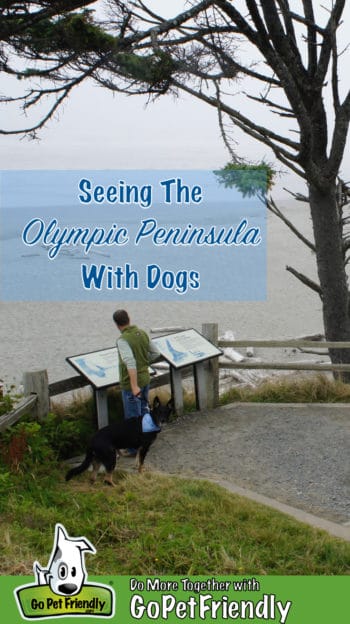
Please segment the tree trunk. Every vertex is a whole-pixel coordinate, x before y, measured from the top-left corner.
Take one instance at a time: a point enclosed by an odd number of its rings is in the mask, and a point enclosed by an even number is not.
[[[342,229],[336,199],[336,182],[329,184],[327,191],[322,190],[311,184],[309,188],[310,205],[316,249],[317,266],[320,285],[322,292],[323,314],[326,341],[350,341],[349,295],[347,279],[344,262],[342,235]],[[331,349],[330,354],[332,363],[350,363],[350,349]],[[350,382],[350,373],[345,373],[344,380]]]

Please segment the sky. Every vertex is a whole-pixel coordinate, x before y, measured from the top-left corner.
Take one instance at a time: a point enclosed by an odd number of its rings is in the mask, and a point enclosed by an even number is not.
[[[0,136],[0,169],[45,169],[108,170],[129,169],[217,169],[230,159],[220,135],[216,111],[205,104],[186,95],[175,98],[171,95],[163,97],[147,106],[145,97],[116,95],[91,83],[85,83],[73,93],[60,112],[40,133],[40,141],[32,141],[16,136]],[[268,277],[270,290],[267,302],[257,304],[258,308],[234,302],[232,307],[228,306],[206,309],[206,322],[218,320],[223,329],[231,328],[234,319],[234,331],[241,335],[261,337],[265,327],[269,327],[268,335],[278,338],[313,333],[322,327],[320,305],[315,296],[283,269],[290,262],[289,249],[294,249],[294,237],[287,231],[281,238],[279,219],[273,219],[269,226],[273,245],[269,246],[270,261]],[[70,311],[72,322],[67,335],[62,336],[61,327],[66,323],[67,313],[65,304],[52,306],[43,308],[40,327],[37,322],[37,308],[32,305],[27,316],[27,307],[20,305],[10,308],[4,328],[4,353],[17,351],[26,358],[15,369],[30,370],[39,364],[54,370],[56,379],[62,378],[60,366],[67,354],[66,341],[79,345],[75,353],[101,348],[100,309],[84,308],[86,324],[81,325],[81,309],[78,305]],[[255,162],[263,159],[274,160],[266,147],[243,135],[236,135],[238,140],[237,150],[242,157]],[[281,207],[292,197],[282,188],[305,192],[303,182],[294,175],[286,173],[278,179],[272,194]],[[184,5],[184,0],[145,0],[154,7],[175,15]],[[305,225],[304,204],[286,208],[286,214],[301,230]],[[10,108],[0,109],[0,126],[27,121],[22,117],[11,117]],[[297,269],[310,275],[309,257],[299,251],[293,254],[293,260],[297,258]],[[184,313],[187,322],[195,326],[203,308],[188,305]],[[34,339],[36,347],[23,349],[23,335],[18,344],[18,327],[25,324],[28,340]],[[169,323],[169,313],[167,307],[157,310],[158,327]],[[135,314],[147,318],[154,318],[154,312],[148,306],[140,311],[134,306]],[[8,89],[7,77],[0,75],[0,92],[6,93]],[[350,159],[348,148],[344,160],[344,170],[349,172]],[[109,344],[109,325],[102,325],[106,337],[105,344]],[[260,319],[267,318],[266,325],[256,322],[257,314]],[[349,1],[345,23],[350,24]],[[273,128],[277,131],[279,120],[275,116]],[[343,86],[350,84],[349,71]],[[342,56],[342,63],[347,71],[346,57]],[[312,225],[307,220],[308,236]],[[350,173],[344,173],[344,178],[350,180]],[[244,88],[249,89],[249,82],[244,82]],[[323,0],[326,5],[330,6],[330,0]],[[343,29],[347,39],[349,30]]]
[[[178,169],[209,169],[221,167],[230,159],[221,137],[216,112],[207,105],[186,95],[176,98],[170,94],[148,105],[145,96],[134,96],[116,95],[90,82],[75,90],[56,117],[40,133],[40,141],[33,141],[15,136],[1,136],[0,169]],[[237,151],[242,157],[255,162],[262,159],[274,162],[274,158],[265,146],[241,134],[235,134],[238,141]],[[300,192],[305,191],[304,182],[283,168],[284,173],[278,177],[274,192],[276,198],[291,198],[284,192],[283,187]],[[170,0],[165,3],[160,0],[148,0],[148,4],[163,13],[175,14],[185,7],[183,0]],[[1,111],[3,125],[6,117],[6,122],[26,122],[25,118],[14,116],[8,107]],[[349,150],[347,150],[343,169],[345,179],[350,179],[349,168],[350,163]],[[1,77],[1,92],[6,93],[8,83],[6,78]],[[275,116],[274,129],[278,128],[279,120]]]

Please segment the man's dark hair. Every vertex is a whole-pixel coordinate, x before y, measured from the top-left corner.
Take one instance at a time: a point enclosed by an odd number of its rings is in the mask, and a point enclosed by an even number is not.
[[[113,319],[116,324],[121,327],[129,324],[130,323],[130,319],[128,313],[124,310],[116,310],[113,315]]]

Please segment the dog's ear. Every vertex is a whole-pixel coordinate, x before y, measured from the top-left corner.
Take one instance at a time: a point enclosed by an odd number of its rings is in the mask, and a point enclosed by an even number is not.
[[[170,413],[174,412],[174,403],[172,398],[170,398],[166,405],[166,406],[170,411]]]
[[[156,408],[157,408],[161,405],[160,400],[158,396],[156,396],[153,401],[153,409]]]

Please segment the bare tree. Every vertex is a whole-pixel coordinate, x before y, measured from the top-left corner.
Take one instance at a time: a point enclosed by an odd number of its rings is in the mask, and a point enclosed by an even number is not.
[[[315,251],[319,283],[290,268],[294,275],[318,294],[322,300],[325,335],[328,341],[350,340],[349,290],[346,269],[350,244],[347,229],[349,220],[345,213],[349,197],[348,187],[338,180],[345,149],[350,117],[350,92],[342,93],[341,75],[343,50],[339,48],[339,37],[346,0],[334,0],[323,7],[311,0],[236,0],[206,0],[189,2],[185,10],[171,18],[162,18],[146,0],[107,0],[105,17],[99,22],[88,12],[80,20],[80,35],[74,39],[71,16],[49,21],[50,39],[46,42],[28,32],[18,47],[4,52],[3,70],[23,78],[41,80],[39,86],[31,87],[19,100],[27,111],[45,97],[49,100],[48,112],[37,124],[24,130],[31,133],[46,123],[73,88],[88,78],[114,91],[130,93],[149,93],[152,98],[168,92],[185,92],[217,109],[222,131],[233,158],[239,161],[229,139],[226,125],[230,124],[269,148],[278,160],[306,182],[315,241],[305,241]],[[240,95],[270,114],[261,116],[248,114],[244,105],[236,105],[238,90]],[[349,350],[331,349],[332,362],[350,362]],[[29,65],[24,70],[16,68],[16,54]],[[275,115],[284,123],[284,132],[275,129]],[[331,100],[330,111],[325,106],[325,96]]]

